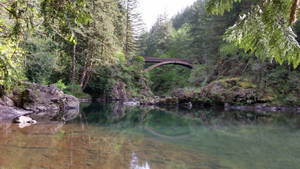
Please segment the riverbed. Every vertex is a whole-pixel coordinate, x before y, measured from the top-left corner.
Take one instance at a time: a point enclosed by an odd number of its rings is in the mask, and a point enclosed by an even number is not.
[[[21,129],[17,124],[5,123],[0,123],[0,169],[105,169],[295,169],[300,168],[300,116],[293,112],[281,113],[261,113],[233,111],[225,111],[221,109],[194,109],[190,110],[174,108],[140,107],[127,107],[121,104],[83,103],[78,117],[65,123],[52,121],[43,122]]]

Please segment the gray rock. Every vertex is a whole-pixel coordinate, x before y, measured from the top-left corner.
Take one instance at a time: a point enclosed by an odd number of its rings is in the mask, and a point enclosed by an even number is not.
[[[78,113],[79,107],[79,101],[76,97],[69,95],[64,95],[63,92],[58,89],[55,85],[51,85],[47,86],[33,83],[25,83],[25,87],[26,89],[22,91],[14,90],[13,94],[8,96],[10,97],[5,96],[0,99],[0,105],[2,105],[2,108],[0,108],[0,119],[11,119],[21,115],[29,113],[33,116],[36,116],[42,118],[51,119],[55,118],[56,119],[60,119],[64,116],[64,112],[65,114],[67,110],[75,109]],[[74,113],[71,114],[74,116]]]
[[[23,123],[36,124],[37,122],[31,118],[26,116],[19,116],[15,118],[14,117],[13,122],[18,123]]]
[[[14,102],[8,97],[6,96],[4,96],[0,98],[0,105],[11,107],[15,106],[14,105]]]
[[[80,104],[79,100],[75,97],[74,96],[65,94],[62,98],[64,106],[64,108],[68,110],[71,109],[77,109],[79,108],[79,104]]]
[[[127,102],[123,102],[124,105],[129,106],[139,106],[140,104],[140,102],[138,101],[129,101]]]
[[[193,107],[191,102],[187,102],[189,103],[184,103],[184,107],[188,109],[192,109],[192,107]]]
[[[126,91],[126,87],[125,83],[121,82],[118,82],[111,90],[110,94],[110,98],[114,100],[128,100],[128,95]]]
[[[32,124],[36,124],[37,122],[37,121],[32,119],[32,118],[25,116],[21,116],[17,117],[13,119],[13,122],[18,123],[19,123],[19,128],[23,128],[31,126]]]
[[[20,116],[31,114],[34,112],[31,111],[26,111],[26,110],[15,107],[11,107],[0,105],[0,121],[8,121]]]

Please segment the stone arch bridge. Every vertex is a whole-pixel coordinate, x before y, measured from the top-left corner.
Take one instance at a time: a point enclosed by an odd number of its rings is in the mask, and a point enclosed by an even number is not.
[[[147,72],[155,68],[163,65],[172,64],[181,65],[189,68],[192,69],[193,67],[194,60],[188,59],[172,58],[165,58],[149,57],[144,57],[146,63],[155,63],[155,64],[145,69],[144,71]]]

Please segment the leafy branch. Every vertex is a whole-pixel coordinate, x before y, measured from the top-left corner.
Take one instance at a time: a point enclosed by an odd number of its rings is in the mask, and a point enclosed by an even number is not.
[[[285,62],[292,65],[296,68],[300,63],[300,46],[298,41],[296,40],[297,36],[293,31],[292,26],[296,21],[297,16],[296,15],[299,10],[299,0],[280,0],[276,1],[267,0],[263,0],[261,4],[254,7],[246,14],[242,15],[238,21],[232,27],[228,28],[224,36],[224,40],[234,43],[237,47],[243,48],[246,52],[250,51],[260,58],[265,59],[274,60],[282,65]],[[233,6],[234,2],[241,2],[241,0],[210,0],[207,4],[206,8],[210,14],[223,14],[225,10],[229,11]]]

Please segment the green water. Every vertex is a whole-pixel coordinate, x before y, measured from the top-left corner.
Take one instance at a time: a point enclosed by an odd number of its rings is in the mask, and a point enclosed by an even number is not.
[[[0,169],[27,169],[44,168],[63,169],[67,168],[82,169],[94,168],[100,169],[201,169],[300,169],[300,116],[292,113],[270,114],[258,114],[249,112],[227,111],[212,109],[205,109],[181,110],[177,108],[167,109],[148,107],[125,107],[120,104],[82,104],[79,117],[65,124],[57,122],[41,122],[36,125],[21,129],[16,124],[0,123]]]

